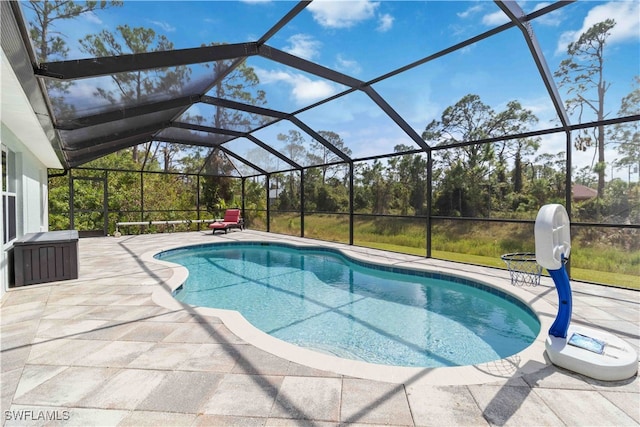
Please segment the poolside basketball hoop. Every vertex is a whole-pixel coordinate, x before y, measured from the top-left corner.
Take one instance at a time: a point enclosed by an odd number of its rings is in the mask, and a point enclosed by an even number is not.
[[[570,229],[570,220],[566,210],[561,204],[549,204],[541,207],[537,215],[534,229],[536,258],[537,263],[547,270],[555,285],[558,295],[558,313],[550,329],[545,344],[546,351],[550,361],[556,365],[598,380],[609,381],[617,381],[634,377],[638,371],[638,355],[633,346],[610,332],[590,328],[582,324],[571,324],[572,308],[572,295],[569,277],[564,264],[569,257],[571,248]]]
[[[535,286],[539,285],[542,268],[537,262],[535,253],[521,252],[519,253],[511,253],[502,255],[501,258],[506,263],[510,276],[512,285],[521,286]]]

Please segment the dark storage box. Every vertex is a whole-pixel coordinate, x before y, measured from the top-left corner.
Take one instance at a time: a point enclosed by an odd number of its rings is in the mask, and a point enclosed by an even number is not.
[[[64,280],[78,279],[78,232],[74,230],[66,230],[64,231],[57,231],[25,234],[22,238],[15,241],[13,247],[14,259],[15,286],[20,286]]]

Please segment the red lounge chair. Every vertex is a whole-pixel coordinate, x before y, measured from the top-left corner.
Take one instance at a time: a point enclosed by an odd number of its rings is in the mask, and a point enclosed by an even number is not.
[[[208,225],[213,230],[213,234],[219,230],[223,230],[226,234],[229,229],[236,228],[243,229],[243,221],[241,217],[240,209],[227,209],[224,218],[221,222],[217,221]]]

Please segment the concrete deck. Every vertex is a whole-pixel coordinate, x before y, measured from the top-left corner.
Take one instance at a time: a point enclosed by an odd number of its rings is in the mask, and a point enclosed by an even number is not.
[[[3,425],[168,426],[396,425],[400,426],[487,425],[537,426],[541,425],[640,426],[640,384],[638,377],[618,382],[601,382],[549,365],[539,342],[520,355],[484,366],[417,371],[408,376],[384,376],[385,381],[376,380],[376,372],[323,364],[307,353],[299,353],[252,332],[250,327],[193,307],[173,304],[167,296],[182,278],[180,269],[148,260],[150,254],[173,246],[233,240],[269,240],[308,243],[308,240],[251,231],[239,231],[211,236],[211,231],[82,239],[79,243],[80,279],[11,289],[3,298],[0,310],[1,326],[2,409]],[[640,345],[640,292],[572,282],[574,301],[573,322],[615,333],[638,349]],[[456,274],[481,277],[502,287],[509,287],[507,271],[457,264],[334,244],[330,245],[352,251],[352,255],[381,262],[443,269]],[[544,277],[540,287],[517,290],[519,297],[546,309],[558,306],[554,285]]]

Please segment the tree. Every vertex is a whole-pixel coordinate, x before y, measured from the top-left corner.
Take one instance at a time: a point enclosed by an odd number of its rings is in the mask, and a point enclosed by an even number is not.
[[[469,94],[460,99],[455,105],[447,107],[443,112],[440,120],[433,120],[425,129],[422,135],[423,140],[434,142],[439,146],[454,145],[458,143],[480,140],[491,136],[491,123],[495,113],[489,106],[483,103],[478,95]],[[471,168],[481,165],[493,156],[491,144],[470,144],[457,149],[445,150],[443,157],[443,161],[451,165],[460,161]]]
[[[313,151],[309,155],[314,163],[321,165],[322,171],[322,184],[326,183],[328,177],[328,173],[332,172],[330,177],[334,177],[342,167],[331,166],[330,163],[339,162],[343,160],[330,149],[319,141],[313,140],[310,145],[310,146]],[[339,134],[331,131],[319,131],[318,133],[323,139],[348,156],[351,155],[351,150],[347,147]]]
[[[435,200],[436,207],[440,207],[439,213],[446,215],[457,215],[474,216],[486,210],[482,199],[482,187],[488,173],[490,162],[494,157],[493,144],[470,144],[447,149],[441,151],[440,162],[446,172],[443,177],[441,190],[438,194],[442,201]],[[434,120],[428,124],[421,136],[425,141],[435,143],[439,146],[449,146],[484,139],[492,136],[492,131],[495,113],[489,106],[483,103],[478,95],[468,94],[458,101],[455,105],[447,107],[443,112],[440,120]]]
[[[597,178],[594,178],[592,169],[588,166],[584,166],[577,171],[574,175],[574,183],[590,187],[597,183]]]
[[[400,215],[409,215],[410,200],[409,202],[411,184],[409,181],[409,173],[406,162],[402,161],[404,156],[394,156],[387,159],[386,176],[391,196],[389,202],[389,209],[398,210]]]
[[[513,140],[507,140],[497,144],[495,149],[496,153],[499,171],[506,167],[507,160],[513,160],[512,178],[513,192],[520,193],[523,189],[523,159],[527,156],[533,155],[539,147],[539,138],[521,138]],[[494,123],[494,131],[501,135],[510,135],[522,133],[528,130],[538,122],[538,118],[533,114],[531,110],[524,109],[519,102],[514,100],[509,102],[506,109],[495,116]],[[504,178],[498,177],[499,185],[505,182]],[[506,190],[501,196],[506,196]]]
[[[96,88],[95,95],[108,100],[111,104],[123,106],[139,105],[159,94],[165,97],[178,96],[182,93],[184,85],[189,81],[190,69],[184,66],[180,66],[169,69],[142,70],[111,75],[113,85]],[[95,57],[115,56],[172,50],[174,45],[164,35],[157,35],[153,29],[140,27],[130,27],[126,25],[119,25],[114,33],[104,30],[98,34],[88,35],[79,41],[81,50],[90,54]],[[178,150],[164,145],[164,167],[170,167],[170,153]],[[135,162],[139,162],[138,146],[133,146],[132,151],[132,156]],[[152,144],[147,142],[146,147],[147,152],[152,148]]]
[[[300,161],[304,158],[306,154],[306,150],[304,146],[305,140],[301,133],[296,130],[289,130],[287,134],[283,134],[281,133],[277,135],[277,140],[281,141],[286,143],[283,152],[289,159],[296,163],[300,164]]]
[[[565,190],[566,164],[566,156],[564,151],[555,154],[551,153],[544,153],[537,156],[531,168],[531,173],[529,193],[535,198],[536,211],[542,205],[548,203],[564,203]]]
[[[614,126],[613,131],[609,137],[618,143],[618,152],[620,156],[615,163],[618,168],[628,168],[629,174],[633,169],[640,174],[640,122],[636,121],[627,123],[621,123]],[[634,87],[632,91],[622,99],[620,108],[618,114],[620,117],[640,114],[640,76],[634,77]]]
[[[537,150],[537,140],[526,138],[493,143],[469,144],[474,141],[511,135],[525,132],[539,120],[531,111],[523,108],[519,102],[511,100],[503,111],[497,112],[482,102],[478,95],[469,94],[460,99],[455,105],[445,108],[440,120],[433,120],[425,129],[422,135],[424,140],[434,142],[439,146],[453,146],[445,150],[439,150],[439,162],[442,166],[443,172],[436,194],[434,204],[439,214],[471,216],[488,215],[491,208],[491,195],[485,190],[495,184],[491,178],[491,166],[495,165],[494,170],[498,186],[502,190],[501,201],[506,196],[507,174],[507,161],[512,160],[514,164],[513,175],[514,192],[522,190],[523,170],[522,162],[524,156],[532,154]]]
[[[363,198],[369,201],[366,205],[371,208],[371,214],[385,214],[389,213],[391,197],[391,191],[389,183],[384,175],[385,169],[382,163],[377,159],[370,164],[366,163],[358,167],[359,176],[358,181],[362,188],[359,197]],[[359,205],[363,203],[357,202]]]
[[[205,156],[207,149],[204,147],[192,147],[188,155],[186,155],[177,160],[177,163],[181,166],[183,171],[186,173],[194,174],[199,173],[203,166],[206,159]]]
[[[289,130],[287,134],[278,134],[277,139],[286,143],[282,153],[292,161],[299,164],[304,159],[307,154],[306,150],[304,146],[305,140],[301,133],[296,130]],[[290,172],[288,179],[287,197],[289,198],[287,205],[291,209],[299,208],[300,192],[299,194],[300,184],[300,180],[295,178],[298,176]]]
[[[232,203],[234,198],[233,185],[233,177],[234,165],[227,157],[225,153],[218,149],[214,149],[208,158],[203,171],[204,176],[201,181],[202,189],[202,196],[201,201],[205,204],[207,211],[212,212],[224,210]]]
[[[110,6],[120,6],[124,3],[121,1],[89,1],[78,3],[67,0],[55,0],[41,1],[31,0],[24,5],[35,12],[35,21],[30,21],[30,35],[35,45],[37,59],[40,63],[49,61],[53,58],[58,59],[66,59],[69,51],[63,34],[55,30],[55,23],[58,21],[77,18],[80,15],[100,9],[104,9]]]
[[[37,60],[41,63],[53,60],[63,60],[67,58],[69,50],[64,34],[55,29],[57,22],[76,18],[83,14],[114,6],[121,6],[123,1],[88,1],[80,3],[67,0],[57,0],[41,1],[31,0],[24,5],[34,12],[34,20],[29,22],[29,29],[30,37],[34,44]],[[63,94],[68,93],[71,82],[51,81],[47,83],[49,87],[52,106],[58,117],[69,116],[75,113],[74,107],[63,102]]]
[[[579,122],[582,122],[585,109],[594,113],[597,121],[602,121],[606,116],[605,109],[605,95],[611,85],[604,78],[605,46],[611,30],[617,24],[611,19],[607,19],[592,26],[580,36],[578,40],[569,44],[567,50],[568,57],[561,62],[554,76],[560,79],[559,86],[568,88],[567,92],[570,97],[565,102],[569,112],[577,113]],[[574,141],[576,148],[584,151],[594,145],[597,156],[597,162],[593,167],[598,176],[597,190],[599,199],[604,196],[605,184],[605,145],[606,141],[604,126],[598,126],[594,129],[583,129]]]
[[[259,79],[253,68],[246,65],[246,61],[226,60],[204,64],[213,76],[221,78],[216,79],[215,84],[207,94],[218,98],[235,100],[249,105],[262,105],[266,103],[266,93],[258,89]],[[271,118],[234,109],[220,107],[216,107],[213,114],[193,118],[200,124],[219,129],[232,129],[245,131],[268,122]],[[205,201],[208,206],[222,206],[230,203],[234,194],[228,190],[232,188],[231,178],[224,176],[217,176],[205,180],[204,186],[205,192]],[[226,169],[234,167],[230,160],[216,148],[212,148],[209,152],[209,157],[218,168]],[[211,43],[210,46],[220,45],[220,43]]]
[[[426,213],[427,201],[428,173],[428,162],[423,154],[406,154],[399,156],[393,157],[388,160],[388,164],[389,176],[394,178],[394,194],[401,214],[407,215],[410,207],[415,215],[421,215]],[[402,144],[394,146],[394,153],[400,153],[410,151],[413,147]]]
[[[207,93],[214,97],[235,100],[242,103],[253,105],[264,105],[266,101],[266,93],[258,88],[259,84],[259,79],[253,68],[246,65],[245,59],[239,62],[232,60],[223,60],[205,64],[205,67],[211,70],[211,74],[215,77],[225,77],[216,79],[215,86]],[[219,128],[229,127],[241,131],[247,131],[268,122],[272,118],[228,108],[216,107],[213,115],[204,117],[203,124]],[[222,43],[210,43],[210,47],[220,45]]]

